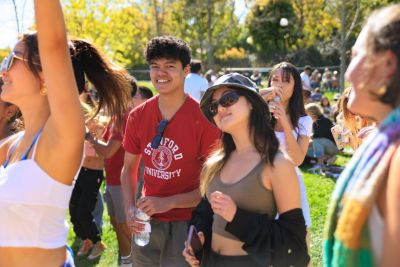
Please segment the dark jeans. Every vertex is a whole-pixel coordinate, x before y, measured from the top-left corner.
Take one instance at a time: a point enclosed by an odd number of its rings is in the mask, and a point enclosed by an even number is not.
[[[69,207],[70,211],[71,220],[75,234],[83,240],[89,239],[94,243],[101,241],[100,232],[94,220],[92,213],[95,207],[97,200],[99,188],[104,178],[102,170],[94,170],[82,167],[74,187],[71,198]]]
[[[261,266],[255,263],[248,255],[240,256],[226,256],[218,254],[211,249],[210,250],[210,251],[206,258],[202,262],[201,266],[204,267],[228,267],[226,266],[233,267],[261,267]]]

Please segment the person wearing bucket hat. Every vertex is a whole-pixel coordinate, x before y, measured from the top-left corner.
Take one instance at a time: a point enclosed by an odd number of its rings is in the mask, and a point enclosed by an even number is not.
[[[221,76],[206,92],[201,101],[201,109],[204,115],[223,132],[221,143],[204,164],[200,177],[200,191],[203,197],[201,202],[193,213],[190,224],[195,226],[204,248],[201,263],[196,252],[197,259],[190,245],[187,243],[182,255],[191,266],[207,266],[286,266],[291,265],[306,266],[309,260],[306,243],[306,230],[301,208],[299,184],[293,163],[279,150],[279,142],[275,136],[268,105],[258,93],[257,88],[252,81],[236,72]],[[277,213],[281,214],[279,218],[275,219]],[[275,240],[284,240],[284,242],[275,242]]]
[[[212,115],[209,111],[209,105],[212,100],[212,96],[215,90],[224,86],[230,87],[231,86],[241,90],[246,90],[253,93],[261,102],[264,102],[263,98],[258,94],[258,89],[255,83],[248,78],[238,73],[230,73],[222,76],[217,79],[213,84],[213,85],[208,88],[204,94],[200,102],[200,107],[204,115],[212,122]]]

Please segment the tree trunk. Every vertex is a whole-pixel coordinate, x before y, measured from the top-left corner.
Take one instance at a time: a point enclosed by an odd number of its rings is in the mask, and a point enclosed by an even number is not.
[[[154,0],[152,1],[153,3],[154,15],[155,19],[156,29],[156,36],[160,36],[161,34],[161,27],[159,19],[158,4],[158,0]]]
[[[16,22],[18,35],[20,32],[20,28],[18,15],[17,6],[15,0],[12,0],[12,1],[14,8]]]
[[[214,50],[213,39],[212,32],[213,34],[212,19],[212,13],[213,5],[212,0],[207,0],[207,35],[208,33],[207,40],[207,44],[208,64],[208,68],[210,69],[214,69]]]
[[[340,38],[340,74],[339,72],[340,78],[340,91],[343,92],[345,84],[345,72],[347,68],[346,59],[347,40],[346,36],[347,14],[347,10],[344,1],[342,1],[340,8],[340,21],[341,25]]]

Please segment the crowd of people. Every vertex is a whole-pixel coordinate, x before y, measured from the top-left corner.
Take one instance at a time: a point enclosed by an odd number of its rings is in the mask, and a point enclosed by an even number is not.
[[[224,73],[217,76],[212,71],[202,72],[201,62],[191,58],[191,48],[185,41],[172,36],[158,36],[147,42],[145,56],[150,69],[150,79],[158,95],[141,85],[124,69],[112,63],[89,41],[67,38],[61,5],[58,0],[34,0],[37,31],[24,34],[1,65],[0,136],[0,266],[51,266],[75,267],[74,257],[99,258],[107,248],[102,236],[103,197],[117,240],[120,266],[216,266],[310,266],[311,218],[306,189],[299,166],[312,161],[310,171],[323,173],[334,164],[338,153],[349,146],[354,156],[338,178],[328,211],[324,235],[324,266],[396,266],[400,242],[400,216],[398,200],[400,187],[400,4],[393,5],[374,11],[368,19],[352,49],[353,58],[345,75],[351,86],[333,97],[333,104],[326,95],[339,90],[338,73],[327,70],[322,74],[306,65],[301,73],[290,61],[276,64],[265,79],[257,71],[249,77],[238,73]],[[69,231],[65,216],[68,211],[76,238],[82,243],[76,252],[66,244]],[[104,194],[99,190],[104,179],[106,184]]]

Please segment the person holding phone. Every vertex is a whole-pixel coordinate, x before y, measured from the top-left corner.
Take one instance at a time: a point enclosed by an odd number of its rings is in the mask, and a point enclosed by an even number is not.
[[[204,246],[205,255],[200,266],[267,266],[285,263],[306,266],[309,261],[306,243],[306,228],[304,218],[301,210],[300,189],[294,166],[291,160],[279,152],[279,142],[275,136],[268,105],[258,93],[256,86],[249,78],[236,73],[221,76],[206,92],[200,103],[203,114],[223,132],[221,145],[215,150],[204,164],[200,178],[200,191],[203,197],[202,201],[194,212],[190,224],[195,226],[199,232],[199,237]],[[182,254],[191,266],[199,266],[200,262],[195,256],[190,245],[188,243]],[[275,219],[278,212],[280,215],[279,219]],[[284,239],[283,243],[275,242]]]
[[[203,245],[204,239],[200,237],[199,233],[198,233],[196,228],[194,225],[190,225],[187,239],[185,243],[185,247],[189,252],[189,254],[193,255],[200,262],[201,262],[203,254]]]

